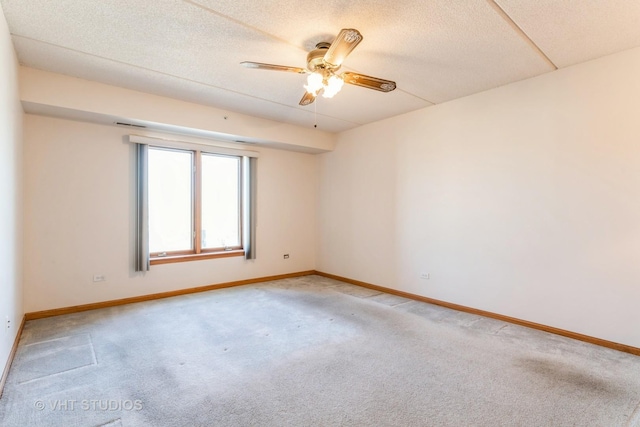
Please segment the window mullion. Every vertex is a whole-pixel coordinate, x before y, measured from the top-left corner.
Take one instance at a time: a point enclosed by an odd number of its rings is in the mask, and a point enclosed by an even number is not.
[[[193,205],[193,224],[194,228],[193,232],[194,240],[194,250],[196,254],[200,254],[202,250],[202,235],[201,237],[202,223],[201,213],[202,211],[202,204],[201,200],[202,182],[201,151],[194,151],[194,161],[193,186],[194,190]]]

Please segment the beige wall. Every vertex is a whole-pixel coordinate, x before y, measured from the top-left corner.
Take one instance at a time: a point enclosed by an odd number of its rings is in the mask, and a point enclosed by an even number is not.
[[[485,92],[362,127],[340,134],[335,152],[320,155],[320,180],[317,266],[319,270],[392,288],[640,347],[640,68],[640,49],[635,49]],[[421,271],[432,275],[428,281],[420,278]]]
[[[315,268],[322,271],[639,347],[640,253],[640,78],[640,49],[635,49],[440,105],[357,128],[339,135],[336,151],[318,156],[259,147],[258,260],[234,258],[155,266],[146,275],[132,273],[133,197],[133,150],[123,139],[127,129],[32,115],[25,116],[24,204],[25,308],[28,312]],[[20,181],[14,176],[19,164],[20,114],[16,101],[15,62],[6,27],[0,30],[3,57],[10,57],[1,84],[8,85],[11,95],[3,99],[3,151],[2,199],[10,202],[0,229],[10,238],[0,244],[15,256]],[[2,301],[10,301],[4,310],[20,317],[19,259],[2,258],[2,274],[9,275],[9,290],[2,289]],[[31,104],[62,107],[62,93],[46,100],[29,84],[24,92]],[[128,94],[142,103],[136,111],[173,105],[171,100],[148,102],[144,94]],[[43,73],[25,70],[26,81],[52,86]],[[100,97],[91,97],[92,113],[118,115],[120,110],[102,111]],[[292,145],[301,140],[295,128],[281,131]],[[106,274],[107,282],[92,283],[93,274]],[[422,272],[431,274],[427,281],[419,277]],[[3,353],[10,338],[2,339]],[[99,84],[83,82],[95,89]],[[324,142],[332,147],[332,136]],[[281,255],[292,254],[286,262]]]
[[[18,95],[18,65],[3,12],[0,8],[0,375],[4,368],[16,336],[17,330],[23,316],[21,268],[21,206],[22,202],[21,185],[22,118],[23,114]],[[11,323],[11,327],[7,330],[7,317]]]
[[[238,257],[153,266],[147,274],[133,273],[133,217],[134,147],[125,141],[129,129],[27,114],[25,118],[24,134],[25,142],[25,311],[29,312],[245,279],[315,269],[315,222],[317,191],[316,157],[308,154],[252,147],[261,154],[258,163],[258,195],[257,260],[248,261]],[[104,274],[107,282],[92,283],[93,274]],[[290,253],[290,259],[284,260],[283,253]]]
[[[320,152],[329,151],[335,147],[335,134],[308,127],[304,127],[246,115],[160,96],[26,67],[20,67],[21,95],[25,112],[111,125],[115,122],[128,122],[167,132],[185,133],[200,136],[213,137],[227,141],[243,140],[257,142],[264,146],[290,149],[305,152]]]

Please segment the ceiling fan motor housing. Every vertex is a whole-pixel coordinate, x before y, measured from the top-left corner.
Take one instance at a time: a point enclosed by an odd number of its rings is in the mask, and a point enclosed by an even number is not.
[[[335,67],[327,63],[323,60],[325,55],[331,44],[327,42],[321,42],[316,44],[316,48],[307,54],[307,69],[312,72],[316,71],[318,69],[331,69],[334,71],[340,67]]]

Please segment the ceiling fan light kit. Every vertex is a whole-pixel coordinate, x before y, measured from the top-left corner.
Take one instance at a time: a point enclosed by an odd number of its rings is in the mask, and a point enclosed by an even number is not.
[[[315,71],[308,76],[307,83],[304,87],[307,91],[307,93],[312,94],[315,98],[322,90],[322,96],[326,98],[331,98],[340,91],[344,83],[342,77],[334,74],[329,70],[323,70],[323,72]]]
[[[302,107],[313,103],[319,94],[326,98],[331,98],[340,91],[345,83],[389,93],[396,88],[396,82],[351,72],[345,72],[341,74],[336,74],[345,59],[363,39],[361,33],[355,29],[342,29],[333,43],[321,42],[307,55],[307,69],[297,67],[285,66],[253,62],[241,62],[244,67],[267,70],[291,72],[301,74],[308,74],[307,82],[304,86],[306,91],[299,103]]]

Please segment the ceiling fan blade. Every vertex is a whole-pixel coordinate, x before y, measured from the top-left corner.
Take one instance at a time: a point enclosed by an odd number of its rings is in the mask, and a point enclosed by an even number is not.
[[[339,67],[345,59],[357,45],[361,42],[363,38],[360,32],[355,29],[342,29],[327,51],[324,57],[324,62],[325,62],[335,67]]]
[[[300,74],[305,74],[307,73],[306,69],[297,67],[285,66],[262,63],[245,61],[240,64],[247,68],[251,68],[267,70],[280,71],[292,72]]]
[[[346,83],[359,86],[384,92],[388,92],[393,91],[396,87],[396,83],[392,81],[350,72],[345,72],[340,75]]]
[[[316,97],[316,95],[305,91],[305,93],[299,103],[299,105],[304,106],[308,105],[314,102]]]

